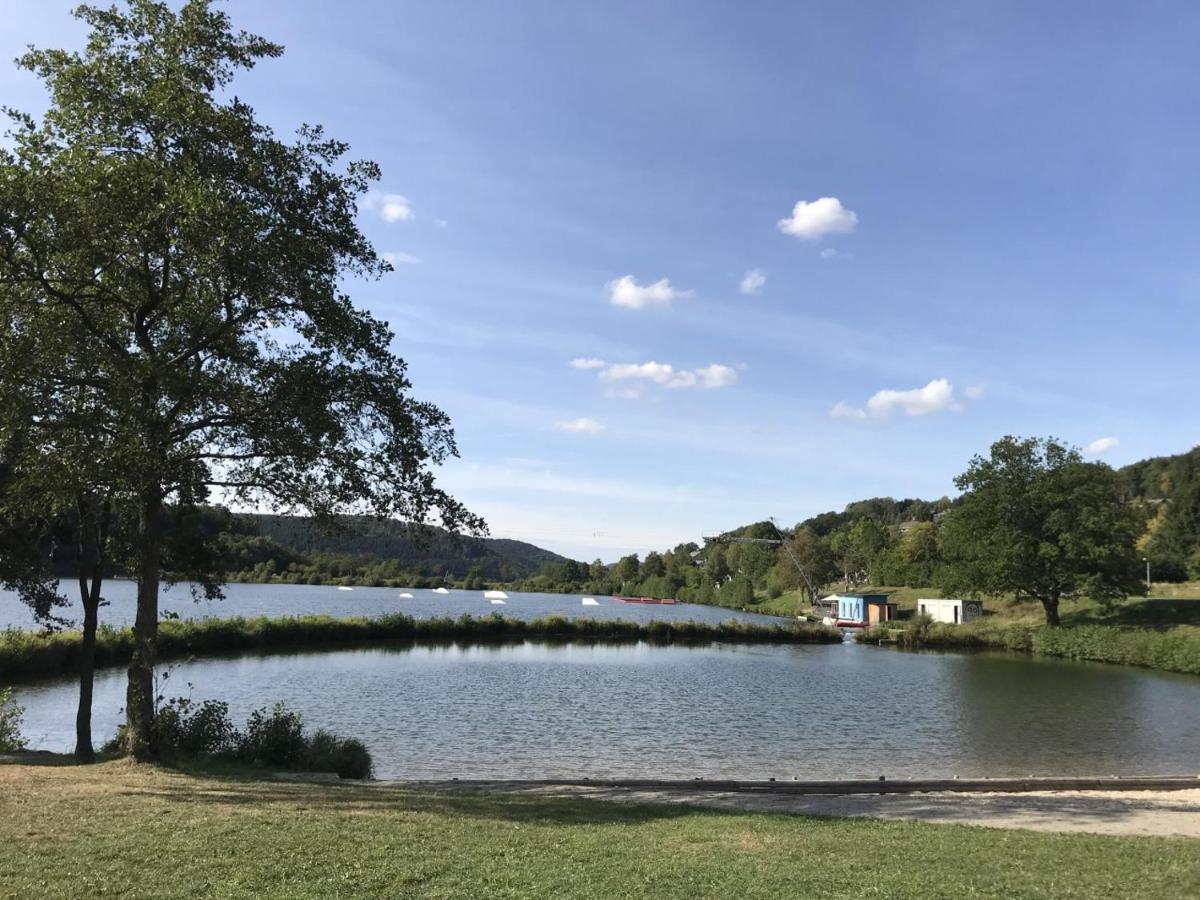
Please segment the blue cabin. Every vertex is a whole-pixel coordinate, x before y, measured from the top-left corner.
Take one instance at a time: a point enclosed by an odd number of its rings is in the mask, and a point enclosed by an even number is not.
[[[896,604],[889,602],[886,594],[846,594],[837,596],[837,620],[843,622],[869,625],[894,619],[896,612]]]

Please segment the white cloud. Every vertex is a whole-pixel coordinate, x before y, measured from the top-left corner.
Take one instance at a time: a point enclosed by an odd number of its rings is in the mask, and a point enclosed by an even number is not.
[[[370,191],[364,201],[364,207],[369,210],[378,211],[381,217],[387,222],[408,221],[415,218],[409,200],[403,195],[392,193],[383,193],[376,191]]]
[[[434,220],[435,225],[439,228],[444,229],[449,225],[448,221],[444,219],[439,219]]]
[[[848,261],[853,260],[854,257],[852,253],[844,251],[840,251],[835,248],[828,247],[821,250],[819,255],[822,259],[829,260],[835,260]]]
[[[417,264],[421,262],[419,258],[405,252],[386,252],[382,254],[382,258],[394,267],[403,264]]]
[[[719,364],[711,364],[706,367],[696,369],[695,373],[704,388],[713,389],[737,384],[738,374],[733,368]]]
[[[1099,438],[1091,442],[1084,448],[1084,452],[1089,455],[1095,456],[1099,456],[1116,447],[1120,443],[1118,438],[1109,436]]]
[[[557,429],[565,432],[577,434],[598,434],[606,430],[605,426],[593,419],[586,417],[580,417],[572,420],[557,422],[556,427]]]
[[[854,212],[844,208],[840,200],[833,197],[823,197],[813,201],[798,201],[794,206],[791,217],[778,220],[777,226],[783,233],[807,240],[816,240],[828,234],[847,234],[853,232],[857,224],[857,216]]]
[[[604,382],[617,382],[635,380],[648,381],[670,389],[691,388],[715,389],[730,386],[737,383],[738,375],[734,368],[716,363],[696,369],[676,369],[673,365],[651,361],[644,363],[611,364],[601,370],[598,377]]]
[[[583,370],[587,370],[603,368],[606,364],[604,360],[597,358],[585,358],[582,357],[571,360],[570,364],[572,368]]]
[[[382,199],[380,210],[382,218],[387,222],[391,223],[410,220],[415,217],[408,200],[404,196],[397,194],[385,194]]]
[[[740,283],[739,289],[741,293],[748,295],[753,295],[758,294],[763,285],[766,283],[766,276],[758,269],[751,269],[746,272]]]
[[[639,309],[649,306],[666,306],[676,299],[683,299],[693,296],[693,292],[688,290],[678,290],[671,285],[669,279],[665,278],[648,285],[639,285],[633,275],[626,275],[608,283],[607,287],[610,292],[610,300],[615,305],[632,309]]]
[[[911,417],[947,411],[960,411],[964,406],[955,399],[953,386],[946,378],[939,378],[931,381],[923,387],[907,390],[884,389],[877,392],[867,400],[865,408],[852,407],[840,401],[829,412],[834,418],[873,419],[885,418],[898,408]]]
[[[839,401],[830,411],[830,417],[837,418],[866,419],[866,413],[864,409],[849,406],[848,404]]]

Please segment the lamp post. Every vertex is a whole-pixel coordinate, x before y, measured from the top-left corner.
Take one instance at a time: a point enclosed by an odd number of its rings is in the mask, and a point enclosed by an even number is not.
[[[1143,561],[1146,565],[1146,582],[1147,592],[1151,591],[1151,573],[1150,562],[1148,558],[1144,557]]]

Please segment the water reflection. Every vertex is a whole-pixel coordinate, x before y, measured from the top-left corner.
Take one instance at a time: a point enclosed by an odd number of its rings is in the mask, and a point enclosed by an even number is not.
[[[165,694],[228,700],[235,719],[242,722],[251,710],[280,699],[303,712],[310,725],[361,737],[368,743],[383,777],[600,777],[607,776],[816,778],[937,775],[1116,774],[1200,771],[1200,679],[1119,668],[991,655],[908,654],[852,645],[791,647],[726,645],[700,647],[523,643],[499,645],[442,645],[240,657],[184,663],[172,667]],[[75,685],[65,682],[23,687],[18,700],[27,707],[25,732],[37,746],[60,750],[70,746]],[[124,673],[103,672],[96,687],[96,733],[101,739],[114,733],[123,701]]]

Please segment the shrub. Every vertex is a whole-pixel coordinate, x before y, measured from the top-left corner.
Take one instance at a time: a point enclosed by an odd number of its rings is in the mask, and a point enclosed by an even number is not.
[[[177,698],[168,702],[157,714],[155,725],[163,751],[168,754],[191,758],[214,757],[230,757],[236,754],[239,742],[239,736],[228,716],[228,704],[210,700],[198,704],[186,698]]]
[[[361,779],[370,777],[373,767],[371,756],[364,744],[355,738],[344,739],[322,729],[317,731],[308,742],[303,768],[307,771],[318,772],[334,772],[342,778],[352,778]]]
[[[21,751],[25,749],[26,743],[20,734],[21,719],[24,711],[22,707],[18,706],[13,698],[13,693],[11,688],[0,689],[0,752],[8,753]]]
[[[304,759],[307,747],[303,732],[303,721],[300,713],[290,710],[282,703],[276,703],[269,713],[265,708],[251,712],[246,733],[241,739],[238,754],[241,759],[252,764],[288,768],[294,767]]]

